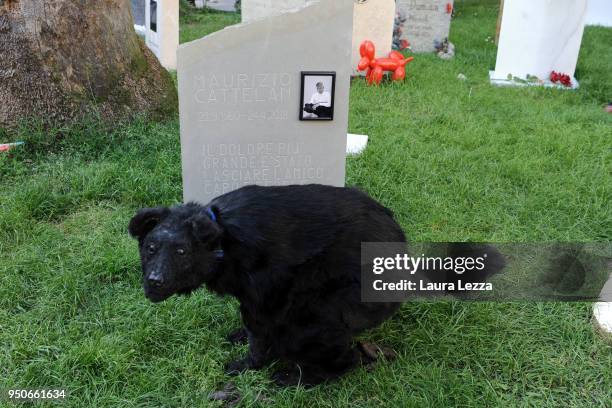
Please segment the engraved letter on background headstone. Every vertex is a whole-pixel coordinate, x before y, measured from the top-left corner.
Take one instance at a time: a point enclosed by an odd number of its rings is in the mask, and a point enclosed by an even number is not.
[[[274,185],[317,183],[344,186],[349,87],[351,68],[350,62],[353,10],[353,0],[324,0],[314,2],[299,10],[229,27],[196,41],[180,46],[178,70],[184,200],[205,203],[219,195],[249,184]],[[301,71],[336,71],[334,121],[299,121]]]
[[[431,52],[435,51],[435,41],[442,41],[449,36],[451,13],[453,2],[452,0],[397,0],[397,10],[404,13],[407,19],[404,25],[401,39],[409,40],[412,51],[417,52]]]

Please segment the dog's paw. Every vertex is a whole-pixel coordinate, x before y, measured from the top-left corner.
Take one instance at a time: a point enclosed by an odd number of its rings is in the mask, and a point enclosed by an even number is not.
[[[358,350],[360,354],[362,364],[368,366],[372,365],[378,361],[381,357],[389,361],[393,360],[397,357],[397,353],[389,347],[381,346],[374,343],[364,342],[358,342]]]
[[[280,369],[276,371],[271,375],[272,381],[277,385],[282,387],[295,386],[299,384],[301,379],[299,370],[291,369]]]
[[[248,334],[245,328],[241,327],[233,331],[227,336],[227,340],[233,345],[243,344],[247,344],[248,342]]]
[[[225,367],[225,374],[233,376],[238,375],[243,372],[251,368],[248,358],[244,358],[227,363]]]

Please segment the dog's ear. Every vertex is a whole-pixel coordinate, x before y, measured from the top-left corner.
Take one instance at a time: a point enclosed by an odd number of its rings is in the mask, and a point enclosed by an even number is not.
[[[147,208],[139,210],[138,212],[131,220],[128,227],[128,231],[132,237],[140,239],[144,237],[169,214],[170,210],[165,207],[158,207],[156,208]]]
[[[211,219],[211,215],[205,210],[201,210],[189,218],[187,221],[191,228],[193,236],[201,242],[204,243],[211,243],[217,240],[222,235],[222,230],[218,223],[215,220]]]

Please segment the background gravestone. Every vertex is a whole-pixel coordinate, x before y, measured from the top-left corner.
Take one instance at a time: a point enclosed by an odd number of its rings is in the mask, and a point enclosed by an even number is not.
[[[172,70],[176,69],[177,59],[177,50],[179,43],[179,0],[145,0],[145,43],[157,57],[162,65],[167,69]]]
[[[134,24],[140,26],[145,26],[145,0],[131,0],[131,7],[132,13],[134,20]]]
[[[508,75],[524,79],[529,75],[534,75],[543,80],[548,79],[552,70],[573,76],[577,63],[587,10],[587,0],[557,0],[553,2],[534,2],[530,0],[506,0],[504,4],[498,50],[495,69],[490,75],[492,82],[502,85],[508,81]],[[572,79],[574,86],[576,81]]]
[[[274,185],[317,183],[344,186],[352,36],[353,0],[316,1],[299,10],[229,27],[198,40],[179,46],[178,72],[184,200],[204,203],[221,194],[249,184]],[[336,71],[334,121],[300,121],[301,99],[301,71]]]
[[[448,37],[450,28],[453,4],[453,0],[397,0],[397,12],[404,15],[406,19],[403,24],[401,37],[400,40],[407,40],[410,44],[411,50],[415,52],[432,52],[436,50],[435,46],[436,42],[441,42]]]
[[[370,40],[376,45],[376,57],[386,57],[391,50],[393,31],[393,25],[395,14],[395,0],[356,0],[354,8],[353,33],[353,37],[352,66],[355,72],[360,59],[359,48],[362,42],[366,40]]]

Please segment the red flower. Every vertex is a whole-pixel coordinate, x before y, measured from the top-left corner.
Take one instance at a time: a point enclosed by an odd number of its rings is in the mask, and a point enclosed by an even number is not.
[[[550,75],[550,81],[554,83],[560,83],[563,85],[567,87],[571,87],[571,79],[569,75],[561,73],[554,71],[552,71]]]
[[[446,10],[447,14],[451,14],[453,10],[453,6],[450,2],[446,4]]]

